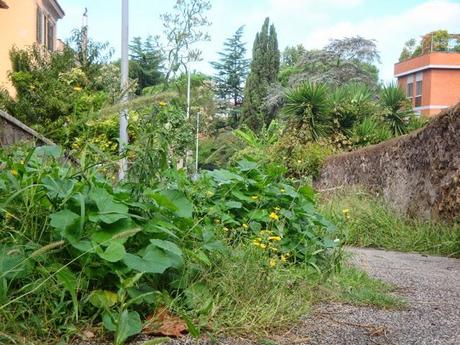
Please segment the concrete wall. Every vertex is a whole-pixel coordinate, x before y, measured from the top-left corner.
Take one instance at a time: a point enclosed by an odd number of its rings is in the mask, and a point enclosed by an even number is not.
[[[32,141],[39,145],[53,145],[55,144],[24,124],[15,118],[0,110],[0,147],[7,146],[21,142],[26,141]]]
[[[386,201],[407,215],[422,218],[460,219],[460,103],[453,107],[445,110],[424,128],[414,133],[363,149],[339,155],[329,157],[324,164],[319,177],[315,182],[316,189],[322,191],[333,190],[355,185],[361,186],[378,193],[382,194]]]

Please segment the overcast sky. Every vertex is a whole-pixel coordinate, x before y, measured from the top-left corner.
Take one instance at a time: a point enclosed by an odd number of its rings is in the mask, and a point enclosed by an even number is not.
[[[199,46],[203,51],[203,61],[198,63],[195,68],[206,73],[213,73],[208,61],[215,61],[224,40],[233,34],[240,26],[245,25],[245,39],[249,53],[255,36],[262,24],[267,15],[276,26],[280,48],[301,43],[308,49],[322,47],[332,38],[340,38],[358,35],[376,40],[381,55],[380,78],[388,82],[393,76],[393,64],[397,61],[404,42],[413,37],[417,37],[432,30],[445,29],[454,33],[460,33],[460,0],[280,0],[212,0],[212,8],[208,16],[213,25],[208,29],[212,40]],[[115,57],[120,55],[121,0],[58,0],[67,14],[58,26],[58,36],[63,39],[67,38],[72,29],[81,26],[84,8],[88,7],[90,36],[99,41],[108,41],[115,50]],[[175,0],[130,0],[130,37],[161,34],[162,29],[159,15],[173,8]]]

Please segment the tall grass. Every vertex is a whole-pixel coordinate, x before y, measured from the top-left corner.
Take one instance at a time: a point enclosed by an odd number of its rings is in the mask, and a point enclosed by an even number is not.
[[[389,206],[380,198],[372,196],[368,193],[358,190],[347,190],[324,199],[321,204],[321,210],[324,215],[336,223],[345,244],[360,247],[370,247],[407,252],[416,252],[428,254],[460,257],[460,223],[451,224],[413,219],[403,216]]]

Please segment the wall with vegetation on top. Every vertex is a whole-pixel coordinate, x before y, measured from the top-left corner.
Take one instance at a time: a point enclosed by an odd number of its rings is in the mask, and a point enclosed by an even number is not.
[[[47,145],[54,145],[54,143],[49,140],[38,133],[7,113],[0,110],[0,147],[7,146],[17,143],[25,141],[32,141],[40,145],[46,144]]]
[[[428,219],[432,218],[455,219],[460,220],[460,103],[442,112],[425,127],[419,131],[359,150],[330,157],[326,160],[319,176],[315,183],[316,190],[324,191],[333,190],[355,185],[364,187],[372,191],[383,195],[385,200],[402,212],[410,216]]]

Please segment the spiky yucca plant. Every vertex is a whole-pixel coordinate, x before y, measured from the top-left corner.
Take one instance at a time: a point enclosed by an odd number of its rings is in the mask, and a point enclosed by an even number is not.
[[[286,101],[282,112],[289,117],[289,121],[293,124],[296,130],[305,130],[313,140],[317,140],[331,132],[333,126],[330,114],[330,103],[328,98],[329,88],[323,84],[309,82],[305,82],[300,85],[287,91],[285,97]]]
[[[408,126],[412,117],[414,116],[410,101],[406,96],[404,90],[394,83],[390,83],[382,88],[380,95],[380,102],[385,111],[384,114],[384,121],[388,124],[394,135],[401,135],[408,132]]]

